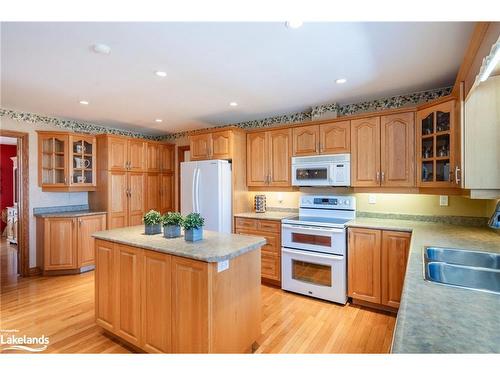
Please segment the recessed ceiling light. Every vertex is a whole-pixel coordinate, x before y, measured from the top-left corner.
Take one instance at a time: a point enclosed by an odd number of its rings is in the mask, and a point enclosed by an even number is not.
[[[164,78],[162,77],[166,77],[167,73],[163,71],[157,71],[154,73],[158,76]]]
[[[290,21],[286,21],[285,25],[286,25],[287,28],[295,29],[300,28],[303,24],[303,22],[298,20],[294,20]]]
[[[162,119],[155,119],[155,122],[160,123],[162,122]]]
[[[100,43],[99,43],[92,45],[92,48],[95,53],[104,54],[109,54],[111,50],[111,49],[108,45]]]
[[[340,78],[335,81],[337,84],[342,84],[347,82],[347,79],[343,78]]]
[[[239,106],[238,105],[238,103],[233,101],[234,102],[230,102],[229,105],[233,107]]]
[[[89,103],[89,102],[85,100],[82,100],[78,102],[83,105],[88,105]]]

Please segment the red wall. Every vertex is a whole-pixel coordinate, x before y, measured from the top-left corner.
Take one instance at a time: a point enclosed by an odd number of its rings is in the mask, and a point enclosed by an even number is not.
[[[13,202],[13,175],[12,168],[13,164],[10,158],[16,156],[17,150],[17,145],[6,145],[0,144],[0,206],[1,210],[8,206],[12,206]],[[5,225],[0,219],[0,230],[3,231]]]

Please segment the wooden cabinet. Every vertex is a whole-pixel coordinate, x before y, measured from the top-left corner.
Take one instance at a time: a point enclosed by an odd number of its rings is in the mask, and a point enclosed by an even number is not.
[[[148,143],[141,139],[105,134],[96,136],[99,155],[106,155],[99,159],[99,170],[120,171],[126,171],[143,172],[147,170],[147,161]]]
[[[175,177],[173,173],[168,174],[160,174],[160,180],[159,187],[160,191],[159,196],[159,210],[162,214],[175,211]]]
[[[143,216],[146,210],[146,200],[147,196],[146,189],[146,174],[139,172],[129,172],[128,175],[128,213],[128,225],[131,226],[137,225],[141,225]]]
[[[146,149],[147,151],[146,145],[147,145],[144,141],[140,140],[132,139],[128,139],[128,170],[141,172],[146,170],[147,163],[146,160]]]
[[[381,175],[380,173],[381,186],[385,186],[410,187],[415,186],[415,149],[414,145],[415,133],[414,121],[415,115],[413,112],[409,112],[381,117],[381,140],[380,144],[381,150],[380,160],[381,166],[380,165]]]
[[[381,260],[381,282],[382,288],[381,303],[391,307],[398,308],[400,303],[407,263],[408,261],[411,234],[407,232],[386,231],[382,231]]]
[[[95,314],[97,325],[118,336],[134,346],[151,353],[247,353],[260,335],[260,305],[259,250],[252,251],[229,260],[229,268],[219,272],[216,263],[209,263],[96,239]]]
[[[351,185],[355,187],[410,187],[415,186],[414,132],[414,112],[406,112],[385,116],[364,118],[351,121]]]
[[[161,163],[160,154],[160,145],[154,142],[147,142],[146,152],[147,158],[146,156],[147,164],[147,171],[150,172],[159,172],[160,170],[160,161]]]
[[[129,164],[128,143],[128,138],[111,136],[108,135],[98,136],[98,143],[105,142],[105,147],[102,147],[102,149],[107,151],[107,159],[101,161],[106,161],[106,165],[105,169],[114,170],[126,170]]]
[[[247,136],[247,186],[262,186],[266,187],[270,186],[283,187],[287,187],[291,185],[290,167],[290,160],[292,148],[292,129],[281,129],[269,131],[250,133]]]
[[[350,153],[350,121],[340,121],[338,122],[316,125],[312,125],[293,128],[293,156],[302,156],[324,154]]]
[[[314,155],[319,154],[319,126],[309,126],[297,127],[293,128],[293,156],[299,156]]]
[[[171,263],[172,257],[167,255],[150,251],[144,251],[141,302],[142,308],[142,325],[143,345],[146,351],[151,353],[167,353],[172,352],[171,338],[172,334],[172,320],[171,293],[172,289],[171,280]]]
[[[40,131],[38,134],[38,182],[43,191],[67,192],[78,191],[92,191],[96,189],[96,160],[97,155],[96,150],[96,137],[66,132],[50,132]]]
[[[157,173],[148,173],[146,177],[146,186],[147,190],[146,197],[146,203],[145,212],[152,210],[160,211],[160,201],[161,197],[160,186],[160,175]]]
[[[116,299],[117,295],[116,282],[116,270],[114,246],[112,243],[96,239],[95,244],[96,267],[95,280],[95,313],[96,323],[100,326],[110,331],[114,331],[116,322]]]
[[[142,261],[143,261],[142,250],[124,245],[115,245],[115,273],[116,277],[115,281],[117,290],[116,293],[116,308],[117,310],[115,328],[115,334],[135,345],[140,347],[142,338],[141,327],[141,303]]]
[[[239,234],[254,235],[265,237],[267,242],[261,249],[261,275],[263,282],[272,284],[281,285],[281,226],[279,221],[264,220],[235,217],[235,233]]]
[[[107,225],[109,229],[120,228],[128,225],[128,200],[129,196],[128,191],[128,173],[123,171],[112,171],[105,174],[107,178],[107,185],[105,189],[104,185],[102,191],[108,195],[105,197],[101,194],[95,193],[90,195],[89,199],[93,198],[99,200],[98,202],[94,202],[94,205],[103,204],[102,209],[106,209],[108,216]]]
[[[194,135],[190,136],[190,156],[191,160],[225,159],[232,159],[233,149],[233,130],[227,130],[223,131],[219,131]]]
[[[160,172],[165,173],[174,173],[175,169],[175,145],[167,144],[160,144],[159,148],[160,166]]]
[[[40,261],[39,264],[43,270],[44,274],[71,273],[75,273],[85,271],[92,269],[95,262],[94,247],[94,240],[91,236],[95,232],[106,229],[105,214],[97,214],[95,215],[90,215],[62,217],[44,216],[37,217],[37,257]]]
[[[350,297],[374,303],[381,303],[381,235],[381,231],[372,229],[357,228],[355,229],[349,229],[348,252],[348,294]]]
[[[351,121],[351,186],[358,187],[363,187],[380,186],[380,117],[372,117],[370,118],[360,119]]]
[[[457,183],[456,170],[460,170],[460,160],[459,153],[460,147],[456,121],[455,118],[455,102],[453,100],[423,109],[417,112],[417,184],[421,187],[460,187],[460,182]]]
[[[80,267],[90,266],[95,264],[95,240],[92,236],[93,233],[100,231],[105,230],[106,226],[106,218],[104,214],[98,215],[82,216],[77,218],[78,229],[77,232],[77,248],[78,260]]]
[[[407,232],[390,231],[364,228],[349,228],[348,251],[348,295],[354,299],[398,309],[401,296],[408,256],[411,234]]]
[[[205,318],[208,314],[209,305],[208,296],[208,285],[206,281],[208,273],[208,264],[181,257],[173,257],[172,262],[172,287],[173,291],[172,296],[172,337],[173,351],[176,353],[204,353],[208,352],[208,322]]]

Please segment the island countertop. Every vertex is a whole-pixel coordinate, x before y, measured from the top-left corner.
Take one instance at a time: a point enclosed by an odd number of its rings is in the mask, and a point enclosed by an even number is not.
[[[144,225],[113,229],[94,233],[93,237],[99,239],[131,246],[203,261],[208,262],[219,262],[231,259],[239,256],[247,252],[258,249],[266,243],[265,237],[221,233],[204,230],[202,240],[194,242],[186,241],[183,236],[171,239],[164,238],[163,234],[149,235],[144,235]]]
[[[400,307],[399,308],[392,347],[392,353],[496,353],[500,351],[500,331],[498,327],[498,316],[500,309],[500,295],[478,291],[457,288],[425,281],[423,275],[423,249],[427,246],[434,246],[495,252],[500,253],[500,232],[486,227],[475,227],[415,221],[369,218],[357,218],[347,223],[347,227],[362,227],[386,230],[412,231],[409,256]]]

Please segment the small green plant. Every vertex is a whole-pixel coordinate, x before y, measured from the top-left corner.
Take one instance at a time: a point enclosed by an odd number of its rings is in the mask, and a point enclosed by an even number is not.
[[[161,219],[161,215],[158,211],[152,210],[151,210],[145,214],[143,218],[144,224],[147,225],[154,225],[161,224],[162,220]]]
[[[190,213],[184,218],[182,226],[183,226],[184,230],[197,229],[201,228],[204,224],[204,218],[201,217],[199,213]]]
[[[183,220],[183,218],[181,214],[177,212],[168,212],[162,216],[162,222],[164,226],[182,226]]]

